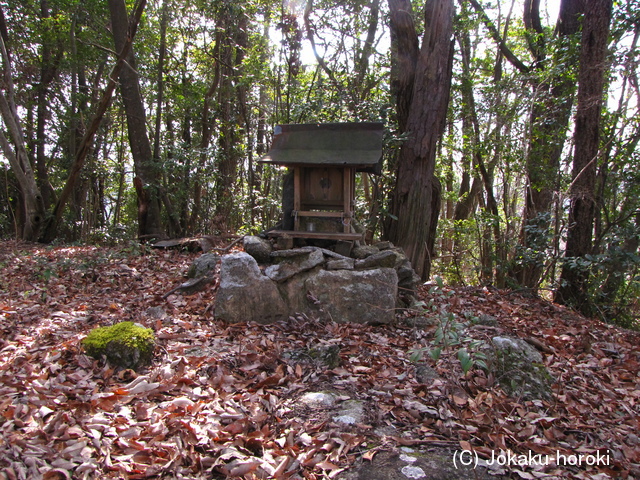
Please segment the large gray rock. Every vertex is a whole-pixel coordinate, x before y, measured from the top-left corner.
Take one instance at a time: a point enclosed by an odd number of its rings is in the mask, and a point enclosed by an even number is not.
[[[314,305],[320,312],[334,321],[340,323],[352,322],[357,323],[388,323],[394,320],[397,290],[397,275],[394,269],[388,268],[375,269],[377,270],[353,271],[343,270],[329,271],[323,270],[305,282],[309,297],[313,300]]]
[[[266,263],[270,262],[270,255],[273,249],[271,244],[268,240],[255,236],[244,236],[243,245],[245,252],[252,256],[259,263]]]
[[[310,305],[313,305],[313,300],[308,298],[308,290],[306,286],[307,280],[318,274],[322,267],[318,266],[313,269],[303,272],[294,276],[283,282],[277,284],[281,296],[289,309],[290,315],[297,313],[302,313],[311,314]]]
[[[243,252],[224,256],[221,263],[221,279],[215,302],[215,314],[217,318],[231,322],[248,321],[255,321],[261,323],[268,323],[287,318],[289,313],[288,307],[281,296],[275,283],[262,274],[255,259],[247,253]]]
[[[206,253],[194,259],[187,273],[187,277],[190,278],[213,277],[216,266],[220,259],[219,255],[212,253]]]

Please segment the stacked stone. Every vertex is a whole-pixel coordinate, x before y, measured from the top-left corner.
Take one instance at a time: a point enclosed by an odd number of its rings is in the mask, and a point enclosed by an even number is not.
[[[221,263],[221,281],[216,300],[216,317],[229,321],[254,321],[269,323],[299,313],[303,313],[313,318],[343,322],[370,323],[390,323],[395,317],[396,308],[410,302],[419,278],[413,271],[408,260],[401,250],[384,241],[374,246],[361,246],[354,248],[350,257],[339,254],[330,250],[316,247],[305,247],[288,250],[273,250],[269,241],[257,237],[245,237],[245,252],[224,256]]]

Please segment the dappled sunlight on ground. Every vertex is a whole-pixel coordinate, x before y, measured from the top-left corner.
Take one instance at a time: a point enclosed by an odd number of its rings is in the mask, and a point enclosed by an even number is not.
[[[180,283],[196,253],[88,247],[55,247],[2,243],[0,255],[0,470],[6,478],[41,478],[50,471],[49,478],[223,478],[228,475],[249,478],[336,478],[357,461],[374,459],[378,452],[429,445],[451,449],[470,448],[486,459],[501,449],[522,453],[611,453],[609,466],[513,466],[510,473],[526,479],[560,474],[563,478],[631,478],[638,475],[640,439],[636,436],[640,406],[638,334],[586,319],[554,304],[505,291],[470,288],[421,290],[421,309],[399,312],[396,324],[383,326],[323,323],[301,316],[270,325],[226,324],[213,319],[214,287],[192,295],[163,295]],[[452,313],[464,326],[460,340],[472,351],[472,342],[487,342],[495,335],[515,335],[538,347],[555,382],[551,401],[508,398],[491,375],[476,367],[464,375],[455,347],[445,348],[436,363],[428,354],[443,312]],[[155,330],[157,345],[153,366],[141,371],[117,370],[84,354],[79,343],[92,328],[126,320],[138,322]],[[353,399],[361,402],[363,417],[353,424],[338,423],[334,410]],[[307,392],[332,392],[338,401],[326,410],[312,408],[298,401]],[[325,349],[339,351],[339,364],[328,366],[312,353]],[[430,366],[435,375],[427,380],[418,372]],[[496,322],[479,322],[480,316]]]

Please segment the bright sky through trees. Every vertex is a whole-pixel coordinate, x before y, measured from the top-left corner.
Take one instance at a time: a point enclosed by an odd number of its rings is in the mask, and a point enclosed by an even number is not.
[[[541,6],[541,16],[544,22],[550,26],[554,25],[558,17],[559,9],[561,0],[543,0]],[[301,61],[303,65],[315,65],[317,61],[309,41],[304,37],[302,44],[301,57]],[[284,0],[289,7],[290,11],[302,18],[304,11],[304,3],[300,1]],[[386,52],[389,47],[390,42],[389,33],[385,30],[380,38],[377,50],[380,54]],[[280,31],[276,29],[271,29],[271,38],[275,45],[279,45],[282,40],[282,35]],[[502,10],[511,6],[505,2],[501,6]],[[319,48],[318,54],[322,57],[326,52]],[[514,5],[514,11],[517,11],[517,5]],[[520,0],[516,3],[522,3]]]

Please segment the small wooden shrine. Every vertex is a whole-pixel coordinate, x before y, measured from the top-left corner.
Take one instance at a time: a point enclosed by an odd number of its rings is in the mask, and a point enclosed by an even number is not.
[[[285,180],[283,199],[283,216],[282,229],[270,230],[267,235],[274,237],[341,240],[350,241],[361,239],[362,234],[354,232],[352,221],[355,203],[355,172],[365,172],[381,174],[383,123],[336,123],[331,124],[298,124],[280,125],[275,128],[271,149],[260,161],[264,163],[289,167],[292,172]]]

